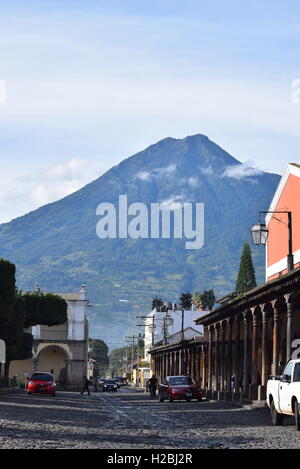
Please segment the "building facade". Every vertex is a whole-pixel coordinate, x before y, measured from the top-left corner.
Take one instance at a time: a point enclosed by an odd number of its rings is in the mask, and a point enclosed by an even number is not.
[[[208,350],[207,361],[208,390],[220,398],[224,398],[224,393],[240,393],[251,399],[265,399],[266,386],[269,375],[277,375],[281,373],[287,361],[292,358],[297,358],[300,341],[300,182],[300,165],[289,164],[279,184],[266,216],[266,224],[268,231],[266,250],[266,283],[241,295],[230,297],[210,314],[196,320],[196,324],[203,325]],[[288,268],[288,258],[289,252],[293,258],[293,268]]]
[[[238,400],[242,397],[252,400],[264,400],[266,396],[266,387],[269,376],[281,374],[287,361],[293,358],[300,358],[300,164],[289,164],[272,200],[266,219],[268,234],[266,249],[266,282],[252,290],[239,295],[233,293],[220,300],[220,305],[211,312],[204,314],[195,320],[196,325],[204,328],[204,337],[153,348],[150,352],[153,359],[153,368],[161,382],[169,374],[189,374],[195,379],[201,382],[209,397],[217,399]],[[293,261],[292,269],[287,258],[292,253]]]
[[[163,383],[167,376],[182,375],[190,375],[193,380],[197,382],[205,382],[207,370],[206,361],[206,345],[203,340],[203,336],[198,336],[191,339],[177,342],[172,344],[157,346],[150,351],[152,359],[152,372],[158,379],[159,383]]]
[[[287,167],[285,172],[279,184],[269,208],[270,212],[282,212],[291,211],[292,251],[294,259],[294,267],[300,266],[300,172],[300,165],[291,162]],[[271,280],[287,273],[288,232],[288,217],[287,213],[269,213],[266,217],[266,224],[269,232],[266,249],[266,281]]]
[[[266,283],[222,305],[206,316],[199,318],[196,322],[204,326],[204,335],[207,346],[207,389],[218,398],[222,399],[226,397],[224,393],[242,393],[246,398],[263,400],[266,396],[266,386],[269,375],[277,375],[281,373],[285,364],[297,351],[299,346],[300,330],[300,267],[284,276]]]
[[[82,384],[83,376],[88,375],[88,338],[89,334],[86,310],[89,305],[89,302],[86,297],[86,289],[82,285],[78,293],[56,293],[67,302],[68,308],[68,321],[61,325],[51,327],[42,325],[33,326],[31,331],[34,339],[33,350],[33,358],[26,360],[13,361],[10,365],[10,378],[17,375],[19,383],[25,382],[26,376],[30,376],[34,372],[52,372],[61,386],[65,388],[79,388]]]

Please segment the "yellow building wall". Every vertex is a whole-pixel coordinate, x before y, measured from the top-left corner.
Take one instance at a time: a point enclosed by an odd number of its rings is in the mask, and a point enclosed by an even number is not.
[[[9,378],[14,378],[12,377],[17,376],[17,379],[18,383],[24,384],[26,379],[25,378],[24,373],[27,373],[30,377],[32,373],[32,359],[28,359],[26,360],[21,360],[13,361],[10,363],[9,372]]]

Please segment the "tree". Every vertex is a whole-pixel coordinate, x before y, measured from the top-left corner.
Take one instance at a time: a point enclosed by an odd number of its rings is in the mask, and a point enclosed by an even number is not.
[[[250,247],[248,243],[244,243],[243,249],[240,261],[240,265],[236,285],[236,293],[243,293],[256,287],[257,285],[256,281],[255,270],[253,266],[252,257]]]
[[[27,328],[36,325],[36,324],[52,326],[62,324],[67,321],[67,305],[64,299],[56,295],[50,294],[45,294],[38,292],[40,293],[27,293],[22,295],[25,305],[25,327]]]
[[[154,297],[152,301],[152,310],[156,308],[158,309],[164,305],[164,304],[161,298],[155,297]]]
[[[67,303],[60,297],[53,295],[31,294],[23,294],[17,291],[15,276],[16,270],[15,265],[6,260],[0,259],[0,338],[3,339],[6,345],[6,357],[5,376],[8,377],[9,371],[9,365],[11,361],[31,358],[32,354],[33,337],[31,333],[23,331],[24,329],[34,325],[41,324],[51,326],[65,323],[67,320]]]
[[[89,339],[89,344],[91,352],[91,358],[95,360],[96,362],[94,368],[94,375],[98,376],[102,376],[106,374],[109,364],[108,351],[108,347],[104,341],[99,339]]]
[[[211,288],[210,290],[206,290],[202,293],[196,291],[193,297],[193,302],[198,309],[203,310],[207,310],[211,311],[212,310],[215,303],[215,296],[214,292]]]
[[[180,297],[180,307],[183,309],[187,310],[191,309],[192,304],[193,296],[191,293],[187,292],[188,293],[182,293]]]

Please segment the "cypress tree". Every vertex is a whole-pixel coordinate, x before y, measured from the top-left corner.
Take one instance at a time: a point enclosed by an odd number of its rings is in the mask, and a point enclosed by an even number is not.
[[[256,281],[255,270],[253,266],[252,257],[250,247],[248,243],[244,243],[243,249],[240,261],[240,266],[238,275],[236,283],[236,293],[243,293],[256,287],[257,285]]]

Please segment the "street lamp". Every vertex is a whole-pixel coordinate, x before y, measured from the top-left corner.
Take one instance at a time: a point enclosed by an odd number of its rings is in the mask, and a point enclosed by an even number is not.
[[[264,211],[259,213],[259,217],[262,214],[288,214],[288,248],[287,263],[287,267],[288,273],[294,269],[294,260],[292,248],[292,211]],[[251,230],[252,240],[255,245],[266,245],[268,237],[269,231],[266,224],[260,222],[254,225]]]
[[[168,312],[167,312],[164,319],[165,326],[168,327],[173,325],[174,321],[173,319]]]
[[[163,319],[163,324],[164,342],[165,346],[167,343],[167,337],[168,327],[172,326],[174,322],[174,320],[170,315],[168,311],[167,311],[164,318]]]
[[[265,224],[259,223],[252,226],[251,232],[253,244],[258,245],[265,245],[267,241],[268,235],[268,229]]]

